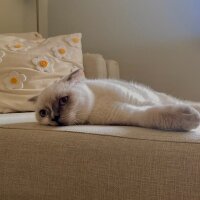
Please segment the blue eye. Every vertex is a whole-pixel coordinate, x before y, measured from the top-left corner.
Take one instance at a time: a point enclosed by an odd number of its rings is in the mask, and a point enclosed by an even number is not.
[[[43,109],[39,111],[39,113],[42,118],[47,116],[48,113],[47,110]]]
[[[61,106],[65,106],[63,105],[67,104],[69,98],[67,97],[69,96],[64,96],[66,97],[61,97],[59,100],[59,105]]]

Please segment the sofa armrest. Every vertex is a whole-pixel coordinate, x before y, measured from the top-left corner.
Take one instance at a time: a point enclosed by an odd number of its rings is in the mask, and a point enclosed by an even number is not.
[[[112,60],[105,60],[102,55],[98,54],[94,54],[86,53],[87,54],[83,54],[83,60],[84,70],[86,78],[91,79],[100,79],[106,78],[119,79],[120,75],[119,74],[119,65],[116,61]]]
[[[83,55],[83,60],[84,70],[86,78],[90,79],[107,78],[107,74],[106,63],[102,55],[98,54],[91,54],[87,53]]]
[[[117,62],[114,60],[106,60],[107,74],[108,78],[115,79],[120,79],[119,65],[118,62]]]

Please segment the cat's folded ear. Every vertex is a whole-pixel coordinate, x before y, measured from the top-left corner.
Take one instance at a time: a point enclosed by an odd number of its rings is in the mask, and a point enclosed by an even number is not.
[[[36,102],[38,98],[38,96],[34,96],[29,99],[27,100],[30,102],[36,103]]]
[[[79,69],[73,72],[69,75],[61,79],[60,81],[62,81],[66,82],[66,81],[70,83],[79,82],[84,79],[85,79],[84,74],[82,69]]]

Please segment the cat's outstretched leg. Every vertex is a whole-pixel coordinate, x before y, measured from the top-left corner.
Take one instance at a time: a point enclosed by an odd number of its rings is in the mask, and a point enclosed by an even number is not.
[[[115,109],[113,109],[113,117],[110,118],[110,123],[114,124],[135,125],[149,128],[153,128],[166,130],[183,131],[188,131],[195,128],[199,126],[200,120],[200,116],[199,112],[190,106],[184,105],[177,105],[155,106],[145,106],[137,107],[129,104],[119,103],[115,105]]]
[[[199,102],[185,101],[184,100],[185,103],[193,107],[194,108],[200,113],[200,103]]]

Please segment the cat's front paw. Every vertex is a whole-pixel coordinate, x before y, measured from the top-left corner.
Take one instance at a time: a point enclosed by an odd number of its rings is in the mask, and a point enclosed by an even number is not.
[[[182,114],[181,117],[183,121],[182,126],[184,130],[190,130],[198,127],[200,123],[200,114],[197,110],[190,106],[182,106],[181,105],[180,110]]]
[[[176,105],[174,106],[166,106],[162,112],[162,117],[164,121],[165,124],[166,122],[166,129],[168,125],[170,127],[168,128],[174,130],[178,130],[189,131],[190,130],[198,127],[200,123],[200,116],[199,112],[190,106],[184,105]]]

